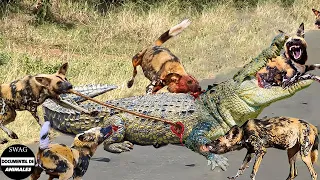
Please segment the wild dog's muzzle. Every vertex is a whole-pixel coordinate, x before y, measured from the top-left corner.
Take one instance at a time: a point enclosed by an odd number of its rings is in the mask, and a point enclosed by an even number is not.
[[[67,93],[71,88],[72,90],[73,86],[70,82],[66,81],[65,81],[61,82],[61,83],[58,89],[58,93]]]

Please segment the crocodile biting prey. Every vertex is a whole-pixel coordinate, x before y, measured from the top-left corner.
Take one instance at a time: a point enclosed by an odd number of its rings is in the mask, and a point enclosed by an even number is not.
[[[201,146],[209,143],[218,137],[225,134],[233,125],[241,125],[250,118],[256,118],[261,112],[266,107],[272,103],[290,97],[299,91],[311,85],[314,80],[301,80],[284,89],[280,87],[275,86],[268,89],[260,88],[255,77],[257,71],[264,67],[269,59],[279,56],[281,50],[288,37],[283,33],[279,33],[273,40],[270,46],[263,51],[230,79],[210,87],[196,99],[192,96],[188,94],[163,93],[152,95],[148,95],[136,96],[107,101],[106,103],[144,114],[168,119],[175,123],[179,121],[183,123],[185,128],[183,136],[183,142],[186,147],[206,157],[213,170],[217,166],[225,170],[228,165],[227,158],[219,155],[208,152],[202,152],[200,149]],[[45,120],[49,120],[54,128],[64,132],[76,134],[97,126],[105,126],[112,124],[119,127],[118,132],[114,134],[112,139],[104,142],[104,149],[109,152],[120,153],[131,149],[133,144],[148,145],[159,147],[169,144],[180,144],[180,140],[170,129],[170,125],[162,122],[143,118],[92,103],[81,103],[82,99],[73,95],[64,95],[64,99],[89,110],[98,112],[95,117],[62,107],[52,101],[48,100],[43,104]],[[81,93],[92,97],[107,91],[108,85],[97,87],[92,86],[87,89],[86,86],[76,89]]]

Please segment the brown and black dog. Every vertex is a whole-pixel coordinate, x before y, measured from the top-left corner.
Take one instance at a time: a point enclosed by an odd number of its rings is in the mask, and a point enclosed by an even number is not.
[[[176,36],[182,32],[186,28],[190,25],[191,21],[187,19],[177,25],[171,28],[159,37],[155,42],[155,44],[149,47],[142,50],[138,53],[132,58],[133,71],[133,75],[131,80],[127,82],[127,87],[131,88],[134,82],[134,78],[136,77],[137,73],[137,66],[141,66],[144,74],[151,82],[146,89],[147,94],[155,93],[159,90],[165,86],[168,86],[168,91],[175,93],[185,93],[190,92],[197,93],[201,91],[201,88],[197,80],[186,72],[178,57],[171,53],[168,49],[160,46],[165,42],[172,37]]]
[[[40,125],[40,119],[37,114],[37,107],[43,103],[48,97],[55,100],[60,100],[59,95],[66,92],[72,88],[72,84],[68,81],[66,77],[66,73],[68,68],[68,63],[64,63],[60,68],[55,74],[40,74],[33,76],[29,75],[22,78],[23,79],[16,80],[10,83],[0,84],[0,127],[10,138],[14,139],[18,139],[18,136],[11,130],[4,126],[14,121],[16,117],[16,111],[21,111],[25,110],[29,111],[38,122]],[[5,139],[0,139],[1,143],[5,143],[9,140]]]
[[[76,136],[71,147],[69,147],[63,144],[49,144],[49,138],[50,122],[46,121],[43,125],[40,132],[40,142],[39,149],[37,153],[37,164],[33,173],[30,178],[32,180],[38,179],[43,171],[50,176],[48,180],[51,180],[55,178],[59,178],[61,180],[66,180],[72,177],[75,179],[81,179],[86,172],[89,166],[89,162],[91,158],[95,152],[98,146],[105,140],[115,131],[119,128],[116,126],[110,126],[102,128],[100,127],[96,127],[88,130],[82,133],[76,135]]]
[[[319,81],[319,77],[309,74],[304,74],[308,71],[320,68],[320,64],[307,65],[305,64],[308,58],[307,49],[307,43],[304,38],[304,22],[299,27],[295,36],[289,37],[284,46],[284,52],[282,55],[272,59],[268,62],[266,66],[257,72],[256,76],[258,81],[258,85],[264,88],[268,88],[272,86],[279,86],[286,87],[294,83],[300,79],[313,79]]]
[[[316,10],[317,9],[312,9],[312,10],[314,13],[316,17],[316,20],[314,24],[315,24],[315,28],[318,29],[320,29],[320,11]]]
[[[274,118],[256,119],[252,119],[247,121],[240,127],[236,125],[231,128],[225,135],[201,147],[202,151],[207,152],[209,151],[218,154],[223,154],[228,152],[245,148],[247,149],[247,153],[240,168],[234,177],[229,177],[229,179],[235,179],[243,173],[247,167],[253,155],[255,154],[256,158],[251,175],[251,179],[255,179],[255,177],[263,157],[266,153],[266,148],[275,148],[287,151],[290,167],[290,171],[287,180],[293,180],[297,175],[297,171],[295,163],[298,152],[299,152],[304,163],[305,163],[309,170],[313,180],[317,179],[317,174],[312,165],[318,160],[318,147],[319,141],[317,128],[313,125],[303,120],[289,117],[272,117]]]

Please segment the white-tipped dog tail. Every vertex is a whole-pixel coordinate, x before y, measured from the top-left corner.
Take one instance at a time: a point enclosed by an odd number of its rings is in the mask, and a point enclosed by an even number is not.
[[[180,23],[171,28],[160,36],[156,41],[155,44],[156,46],[160,46],[165,42],[172,37],[177,36],[179,34],[191,24],[191,21],[188,19],[183,20],[181,23]]]
[[[47,149],[49,145],[50,141],[49,143],[49,135],[50,127],[50,123],[49,121],[45,121],[40,131],[40,135],[39,148],[41,150]]]

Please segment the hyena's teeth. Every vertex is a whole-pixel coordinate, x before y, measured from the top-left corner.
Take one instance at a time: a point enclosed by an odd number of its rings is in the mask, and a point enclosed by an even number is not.
[[[210,151],[211,150],[214,148],[211,146],[208,147]]]

